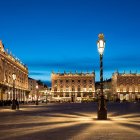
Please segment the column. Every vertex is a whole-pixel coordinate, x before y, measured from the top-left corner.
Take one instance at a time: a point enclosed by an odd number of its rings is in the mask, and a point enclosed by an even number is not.
[[[0,100],[3,100],[3,98],[2,87],[0,90]]]

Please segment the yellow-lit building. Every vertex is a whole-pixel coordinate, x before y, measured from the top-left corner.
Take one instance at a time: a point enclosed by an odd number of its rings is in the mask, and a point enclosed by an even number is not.
[[[46,102],[46,100],[49,96],[50,98],[50,94],[49,90],[45,84],[39,80],[35,80],[35,79],[29,77],[28,80],[28,85],[29,89],[30,93],[29,91],[28,101],[31,102],[35,102],[37,100],[37,96],[38,96],[38,100],[44,102]]]
[[[111,79],[107,79],[103,81],[103,92],[105,96],[106,99],[110,101],[113,100],[112,93],[112,80]],[[95,84],[96,94],[97,96],[95,97],[99,97],[100,96],[100,92],[101,86],[100,82],[96,82]]]
[[[36,97],[37,91],[36,86],[38,85],[37,80],[34,79],[29,77],[28,80],[28,86],[30,93],[29,91],[28,101],[36,101]]]
[[[4,47],[1,41],[0,42],[0,100],[12,100],[13,98],[13,76],[12,78],[13,72],[16,76],[15,85],[15,98],[16,98],[20,101],[26,101],[27,97],[28,89],[28,68],[22,64],[19,60],[15,59],[12,55],[7,52],[9,51],[4,50]]]
[[[77,102],[77,101],[93,99],[95,96],[95,73],[93,72],[91,73],[52,73],[51,77],[52,81],[52,86],[51,90],[52,96],[52,100],[59,101],[68,101]]]
[[[114,98],[114,99],[118,99],[123,100],[132,101],[140,99],[140,74],[135,73],[131,73],[131,71],[129,74],[125,73],[121,73],[115,72],[112,77],[112,90]]]

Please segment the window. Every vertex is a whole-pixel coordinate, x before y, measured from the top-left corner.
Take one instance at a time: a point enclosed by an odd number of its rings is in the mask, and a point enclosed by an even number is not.
[[[69,90],[69,88],[66,88],[67,93]]]
[[[54,93],[54,97],[57,97],[57,95],[58,94]]]
[[[87,81],[85,80],[83,80],[83,82],[85,85]]]
[[[84,92],[83,95],[83,97],[87,97],[88,93],[86,92]]]
[[[69,93],[65,93],[65,97],[69,97]]]
[[[92,88],[89,88],[89,92],[92,92]]]
[[[60,93],[60,97],[63,97],[63,93]]]
[[[83,91],[86,92],[86,88],[83,88]]]
[[[77,97],[81,97],[81,93],[79,91],[77,94]]]
[[[80,83],[80,80],[78,80],[78,83]]]
[[[89,80],[89,83],[92,84],[92,80]]]
[[[72,91],[75,91],[75,89],[76,88],[72,87]]]
[[[78,87],[78,91],[80,91],[80,87]]]
[[[54,88],[54,91],[57,91],[57,88]]]
[[[60,92],[63,92],[63,88],[60,88]]]

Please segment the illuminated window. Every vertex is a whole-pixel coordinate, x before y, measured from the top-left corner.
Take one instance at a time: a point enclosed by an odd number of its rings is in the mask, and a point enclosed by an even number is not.
[[[60,88],[60,92],[63,92],[63,88]]]
[[[92,92],[92,88],[89,88],[89,92]]]
[[[66,88],[67,93],[69,90],[69,88]]]
[[[86,92],[86,88],[83,88],[83,91]]]

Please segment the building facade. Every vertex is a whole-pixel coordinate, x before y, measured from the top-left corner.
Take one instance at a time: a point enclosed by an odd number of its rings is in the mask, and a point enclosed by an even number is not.
[[[113,74],[112,77],[112,90],[115,101],[116,99],[120,99],[121,101],[124,100],[130,101],[139,100],[140,98],[140,74],[135,73],[131,73],[131,71],[129,74],[123,73],[119,73],[117,72]]]
[[[14,81],[12,76],[14,72],[15,76],[16,74],[15,87],[15,98],[16,98],[20,101],[26,101],[28,92],[28,68],[21,63],[18,59],[16,59],[10,54],[6,50],[5,52],[4,47],[1,41],[0,42],[0,100],[12,100],[13,98],[13,87]]]
[[[36,99],[37,90],[36,87],[38,85],[36,80],[29,77],[28,80],[28,84],[29,92],[28,101],[35,101]]]
[[[108,101],[112,101],[113,100],[112,93],[112,79],[107,79],[103,81],[103,92],[105,97]],[[100,82],[96,82],[95,85],[96,93],[96,97],[99,98],[100,94],[100,88],[101,90]]]
[[[58,73],[52,73],[51,77],[52,81],[52,86],[51,91],[52,95],[52,99],[58,101],[68,101],[75,102],[84,100],[93,99],[95,96],[95,74],[94,72],[92,73]]]
[[[32,78],[29,77],[28,80],[29,91],[30,91],[28,99],[29,102],[35,102],[37,99],[38,97],[38,101],[45,102],[47,102],[45,101],[49,98],[47,97],[50,97],[50,92],[48,91],[50,91],[48,87],[47,89],[47,85],[45,85],[42,81],[38,80],[36,80]]]

